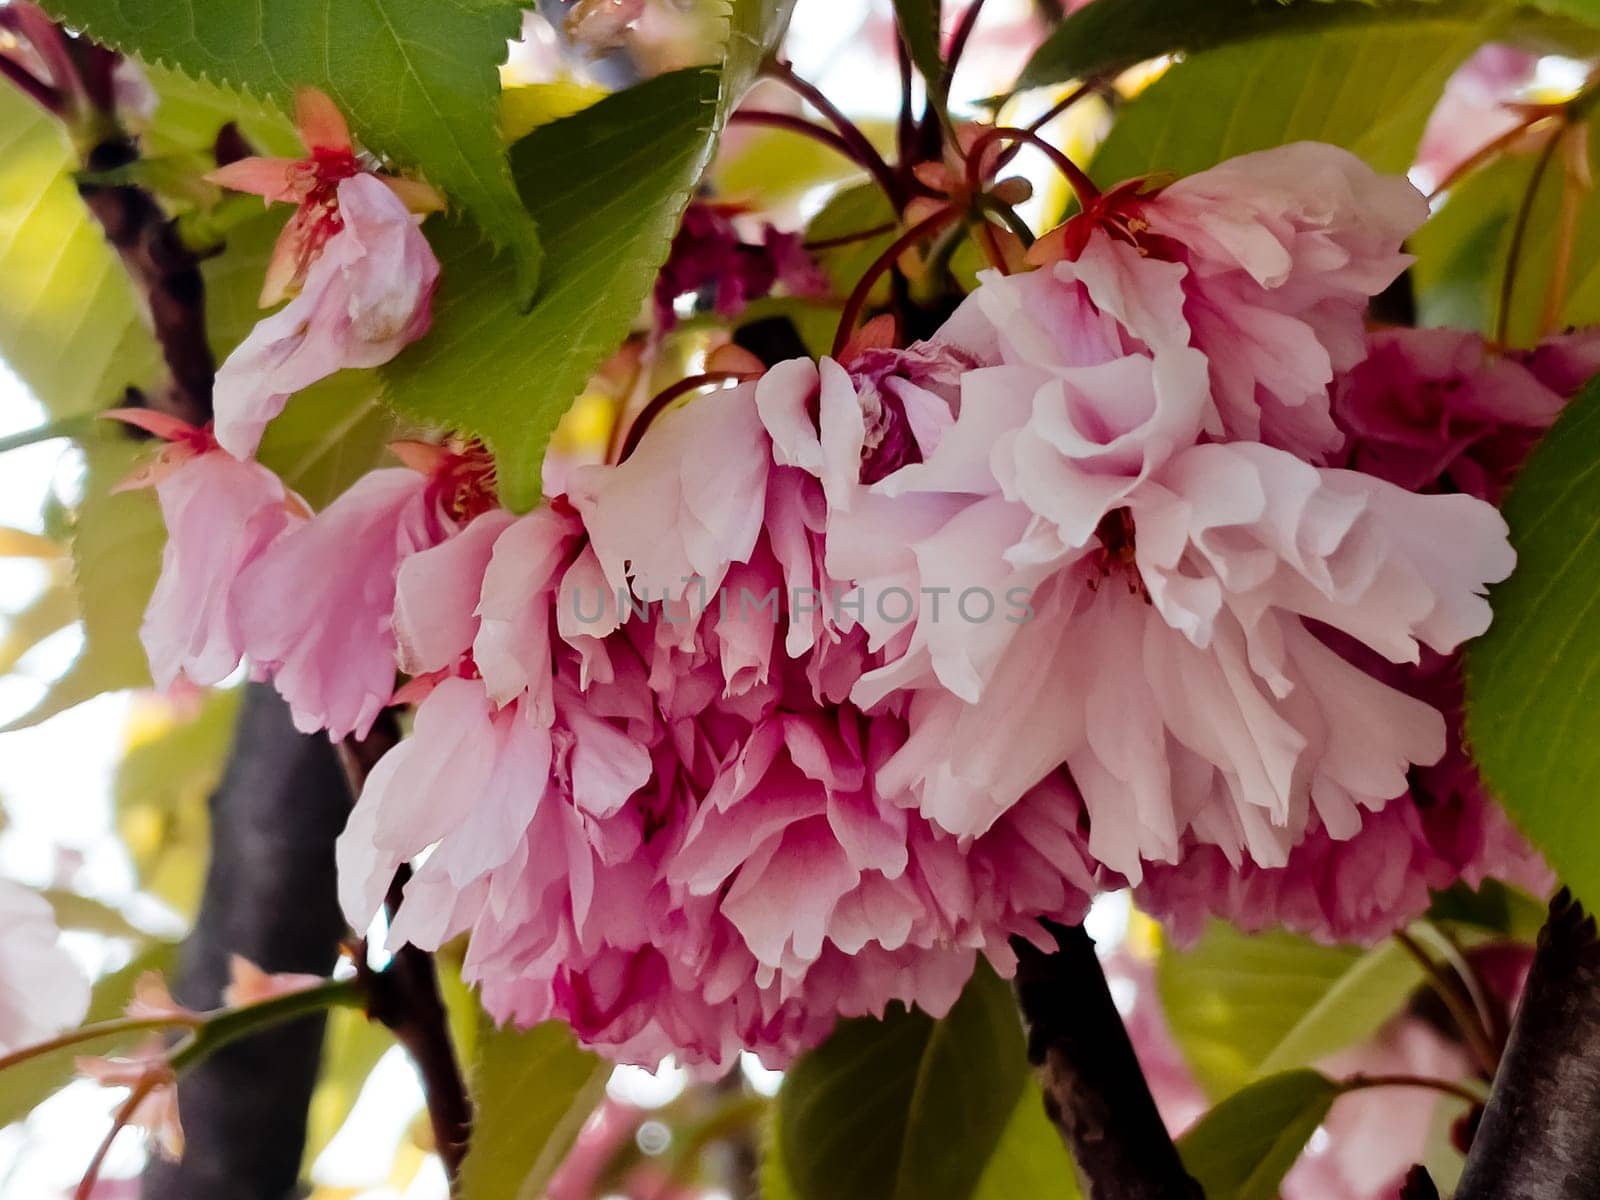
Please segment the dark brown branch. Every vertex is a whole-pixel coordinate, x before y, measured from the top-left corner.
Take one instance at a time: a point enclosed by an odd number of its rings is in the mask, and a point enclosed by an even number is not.
[[[176,228],[149,193],[136,186],[99,184],[81,180],[77,189],[143,296],[171,379],[166,395],[149,397],[149,404],[197,426],[211,419],[215,363],[206,334],[204,285],[197,257],[182,242]],[[91,174],[113,171],[136,162],[138,149],[131,139],[119,135],[101,142],[89,152],[84,168]]]
[[[432,955],[409,944],[397,951],[387,967],[377,972],[365,972],[369,1016],[385,1025],[410,1055],[419,1074],[438,1153],[451,1180],[456,1180],[469,1143],[472,1115],[469,1094],[454,1051]]]
[[[199,1010],[217,1007],[228,979],[230,955],[242,954],[267,970],[327,974],[334,965],[345,929],[335,891],[334,843],[348,813],[347,790],[328,740],[297,733],[282,700],[267,685],[248,686],[226,774],[212,801],[211,859],[197,923],[186,941],[174,989],[177,1000]],[[321,1016],[301,1019],[226,1047],[181,1078],[178,1095],[189,1148],[180,1164],[153,1162],[144,1180],[145,1200],[282,1200],[294,1193],[304,1148],[307,1107],[317,1078],[324,1023]]]
[[[472,1108],[469,1091],[457,1060],[431,954],[408,944],[398,950],[385,968],[375,972],[366,965],[364,952],[357,961],[368,996],[367,1015],[385,1025],[407,1051],[417,1068],[438,1152],[452,1182],[457,1178],[471,1136]],[[374,765],[400,741],[400,730],[392,710],[382,713],[365,739],[341,742],[340,753],[351,797],[357,799]],[[386,907],[391,917],[398,906],[410,868],[402,867],[390,886]]]
[[[1440,1200],[1440,1194],[1431,1176],[1425,1167],[1418,1165],[1411,1168],[1404,1181],[1400,1195],[1400,1200]]]
[[[1553,901],[1486,1109],[1473,1140],[1456,1200],[1591,1200],[1600,1194],[1600,945],[1594,920],[1565,889]]]
[[[1063,927],[1047,921],[1045,927],[1058,944],[1057,952],[1047,954],[1019,938],[1012,941],[1019,958],[1015,987],[1027,1031],[1030,1060],[1039,1068],[1047,1113],[1074,1155],[1087,1200],[1204,1200],[1200,1186],[1187,1174],[1158,1111],[1108,987],[1092,941],[1081,927]]]

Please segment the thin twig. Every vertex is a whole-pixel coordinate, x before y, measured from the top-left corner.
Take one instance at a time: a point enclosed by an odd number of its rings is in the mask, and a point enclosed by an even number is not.
[[[841,355],[851,336],[873,288],[881,276],[896,264],[902,254],[923,239],[931,236],[959,218],[961,212],[952,205],[939,209],[910,228],[880,254],[859,280],[847,301],[835,336],[832,352],[835,359]]]
[[[814,107],[855,150],[858,159],[884,190],[898,211],[904,205],[904,192],[890,167],[861,129],[838,109],[819,88],[798,76],[787,62],[773,60],[764,69],[769,76],[784,83]]]
[[[100,1142],[83,1175],[74,1194],[74,1200],[90,1200],[95,1190],[103,1164],[117,1136],[130,1122],[139,1105],[145,1100],[161,1081],[152,1074],[142,1079],[131,1089],[130,1094],[114,1115],[111,1127]]]
[[[1562,139],[1564,126],[1553,131],[1537,159],[1514,221],[1501,283],[1495,330],[1495,346],[1500,349],[1507,347],[1513,301],[1523,245],[1543,178]]]
[[[1405,1075],[1371,1075],[1359,1074],[1339,1081],[1340,1091],[1349,1092],[1379,1088],[1417,1088],[1431,1090],[1463,1100],[1474,1106],[1481,1105],[1486,1098],[1485,1094],[1475,1091],[1463,1084],[1442,1079]]]
[[[1394,934],[1395,941],[1418,963],[1430,985],[1450,1014],[1464,1041],[1481,1069],[1487,1074],[1492,1074],[1496,1068],[1497,1056],[1492,1041],[1477,1012],[1457,980],[1440,966],[1412,936],[1402,930]]]
[[[835,151],[850,161],[865,167],[852,145],[832,130],[796,115],[762,110],[739,109],[730,116],[730,123],[776,128],[811,139]]]
[[[985,0],[972,0],[962,17],[953,35],[945,56],[945,62],[943,74],[943,87],[947,92],[968,45],[984,6]]]
[[[625,462],[637,448],[645,433],[657,417],[674,402],[693,391],[715,386],[719,387],[731,382],[742,382],[751,377],[741,372],[713,372],[687,377],[679,380],[654,396],[628,426],[617,453],[610,461]]]
[[[0,74],[52,115],[61,116],[63,111],[61,95],[57,90],[37,78],[23,66],[0,50]]]

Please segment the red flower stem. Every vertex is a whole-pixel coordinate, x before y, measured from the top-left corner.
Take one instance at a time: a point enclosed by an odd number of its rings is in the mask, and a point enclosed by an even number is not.
[[[74,1194],[74,1200],[91,1200],[105,1159],[118,1134],[131,1120],[139,1104],[155,1089],[159,1081],[155,1075],[148,1075],[133,1087],[128,1097],[114,1115],[112,1125],[98,1146]]]
[[[832,130],[801,117],[790,114],[760,110],[741,109],[731,114],[730,124],[754,125],[780,129],[807,137],[828,147],[852,162],[866,168],[855,148],[841,136]]]
[[[36,77],[19,63],[0,50],[0,76],[8,80],[20,90],[54,116],[61,116],[64,112],[64,103],[61,93]]]
[[[1421,967],[1430,986],[1445,1007],[1480,1068],[1488,1075],[1494,1074],[1499,1057],[1492,1040],[1469,996],[1459,979],[1443,967],[1408,933],[1401,931],[1394,934],[1395,940]]]
[[[950,42],[945,59],[943,85],[947,91],[968,45],[986,0],[973,0],[963,14]]]
[[[1070,109],[1082,100],[1100,91],[1102,86],[1098,81],[1092,80],[1080,85],[1040,116],[1029,123],[1025,128],[1027,132],[1037,134],[1044,126]],[[1019,141],[1008,145],[996,160],[993,170],[996,174],[1010,163],[1022,149],[1023,143]]]
[[[911,227],[879,255],[858,282],[847,301],[833,342],[832,353],[836,359],[842,353],[855,329],[872,289],[880,277],[893,267],[903,253],[914,245],[938,232],[959,218],[960,210],[953,206],[945,206]]]
[[[888,164],[859,127],[847,117],[814,85],[799,77],[788,63],[775,60],[764,69],[768,75],[784,83],[808,102],[835,128],[842,138],[854,148],[857,158],[884,190],[897,211],[904,206],[904,193]]]
[[[819,239],[802,243],[804,249],[815,252],[832,249],[870,239],[893,231],[897,226],[891,221],[865,229],[829,238]]]
[[[1100,195],[1099,190],[1082,170],[1068,156],[1037,133],[1028,129],[997,126],[988,129],[976,139],[968,151],[967,162],[968,186],[973,193],[979,192],[984,178],[993,175],[998,168],[998,164],[985,171],[983,164],[984,156],[989,147],[1000,141],[1009,141],[1031,145],[1043,152],[1065,178],[1077,197],[1080,206],[1086,210]]]
[[[673,402],[694,391],[731,382],[744,382],[756,377],[748,373],[727,371],[689,376],[679,380],[654,396],[629,425],[619,451],[614,460],[618,463],[626,461],[636,449],[651,423]]]

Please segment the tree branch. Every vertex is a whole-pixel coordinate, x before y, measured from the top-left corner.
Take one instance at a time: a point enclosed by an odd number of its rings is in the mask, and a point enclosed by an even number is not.
[[[1113,1001],[1091,939],[1080,926],[1067,928],[1048,921],[1043,923],[1059,948],[1048,955],[1023,939],[1012,939],[1019,958],[1015,987],[1027,1031],[1030,1060],[1040,1069],[1047,1113],[1074,1155],[1088,1200],[1204,1200],[1200,1186],[1187,1174],[1154,1102],[1127,1033]]]
[[[347,791],[331,744],[296,732],[286,706],[267,685],[248,685],[225,778],[212,799],[212,853],[198,920],[185,945],[173,993],[181,1003],[201,1010],[217,1007],[228,978],[229,955],[242,954],[267,970],[326,974],[332,970],[346,928],[336,898],[333,846],[348,814]],[[325,1018],[306,1017],[226,1047],[180,1078],[178,1095],[189,1147],[181,1163],[153,1162],[143,1181],[145,1200],[282,1200],[295,1192],[304,1148],[307,1108],[317,1077]]]
[[[145,190],[131,185],[103,185],[81,180],[77,189],[144,297],[170,377],[170,387],[166,396],[152,398],[152,405],[199,427],[211,419],[215,363],[206,334],[204,284],[197,257],[183,243],[174,224]],[[113,171],[138,160],[137,144],[121,133],[100,142],[87,155],[85,166],[89,173]]]
[[[1456,1200],[1590,1200],[1600,1194],[1600,945],[1595,922],[1565,889],[1553,901],[1487,1106],[1471,1146]]]
[[[370,970],[362,953],[357,962],[368,997],[368,1016],[386,1026],[410,1055],[419,1074],[437,1151],[452,1182],[457,1178],[469,1143],[473,1111],[470,1095],[455,1052],[432,954],[407,944],[396,951],[388,965],[380,971]],[[365,739],[341,742],[340,753],[351,797],[358,799],[372,768],[401,738],[393,710],[383,712]],[[390,885],[386,908],[391,917],[400,902],[402,890],[411,873],[404,865]]]

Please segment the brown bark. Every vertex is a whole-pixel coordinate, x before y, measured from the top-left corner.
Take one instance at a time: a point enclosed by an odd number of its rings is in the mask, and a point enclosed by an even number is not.
[[[1019,938],[1012,941],[1019,958],[1015,985],[1028,1035],[1029,1058],[1039,1070],[1044,1089],[1046,1111],[1074,1156],[1087,1200],[1203,1200],[1202,1190],[1185,1170],[1155,1104],[1125,1028],[1112,999],[1092,941],[1081,927],[1063,927],[1047,921],[1045,925],[1059,948],[1049,955]]]
[[[1551,903],[1549,915],[1484,1114],[1473,1139],[1456,1200],[1591,1200],[1600,1195],[1600,944],[1594,920],[1565,889]]]

